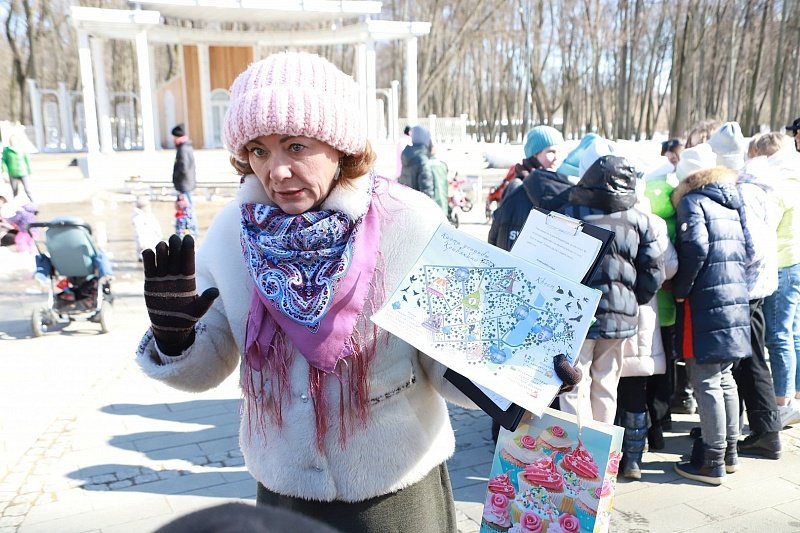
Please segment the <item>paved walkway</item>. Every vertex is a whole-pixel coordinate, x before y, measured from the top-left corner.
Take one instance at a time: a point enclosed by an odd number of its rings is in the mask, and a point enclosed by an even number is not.
[[[148,322],[141,293],[141,273],[133,255],[129,224],[131,196],[120,193],[113,183],[97,184],[67,172],[41,180],[50,186],[40,200],[43,219],[60,214],[78,215],[109,230],[106,246],[113,254],[116,271],[115,323],[111,332],[102,336],[96,323],[76,322],[40,338],[31,338],[30,314],[44,299],[29,279],[30,259],[0,248],[0,533],[75,532],[131,533],[148,532],[186,512],[231,500],[253,501],[256,485],[244,468],[238,447],[237,392],[235,376],[213,391],[197,394],[179,392],[144,377],[133,362],[132,351]],[[730,476],[727,484],[716,488],[684,480],[672,472],[672,463],[689,448],[688,429],[697,423],[697,416],[677,416],[665,451],[645,454],[644,481],[619,484],[612,524],[614,532],[679,531],[800,531],[800,426],[783,431],[784,457],[778,461],[743,458],[741,471]],[[475,533],[479,528],[485,485],[494,451],[489,437],[490,420],[483,413],[454,409],[450,410],[457,437],[457,452],[449,462],[461,533]],[[480,212],[474,212],[462,228],[484,239],[488,226],[479,223]],[[202,205],[201,231],[222,200]],[[164,201],[155,207],[167,224],[172,205]]]

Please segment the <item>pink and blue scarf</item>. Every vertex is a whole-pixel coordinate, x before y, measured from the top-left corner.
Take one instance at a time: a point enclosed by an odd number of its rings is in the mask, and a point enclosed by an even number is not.
[[[288,215],[276,207],[264,204],[244,204],[241,208],[242,217],[241,240],[245,260],[255,285],[248,318],[245,347],[244,393],[250,412],[263,420],[265,404],[272,406],[272,413],[278,425],[282,424],[281,402],[290,396],[288,372],[294,347],[309,363],[309,394],[314,404],[317,432],[317,444],[321,449],[327,426],[327,404],[323,386],[328,375],[335,374],[340,381],[340,433],[343,443],[346,436],[345,413],[355,413],[365,423],[368,408],[367,371],[375,351],[374,343],[365,345],[367,321],[358,327],[359,318],[368,302],[379,253],[380,223],[373,201],[366,212],[358,221],[351,221],[344,213],[328,210],[312,211],[297,215]],[[272,382],[272,401],[263,395],[266,379]],[[349,373],[347,387],[341,380],[346,369]]]

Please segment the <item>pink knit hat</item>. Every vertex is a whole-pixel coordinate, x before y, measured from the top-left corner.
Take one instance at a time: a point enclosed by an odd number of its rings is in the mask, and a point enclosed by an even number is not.
[[[225,118],[224,137],[226,147],[237,160],[247,162],[246,143],[260,136],[278,133],[310,137],[324,142],[336,149],[350,155],[360,152],[366,145],[366,129],[362,121],[363,112],[359,104],[359,88],[353,79],[324,58],[314,54],[293,52],[280,52],[252,64],[232,83],[229,107]]]

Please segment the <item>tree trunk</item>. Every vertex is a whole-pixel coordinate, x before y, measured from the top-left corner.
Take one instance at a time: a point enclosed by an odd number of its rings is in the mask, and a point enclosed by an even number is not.
[[[693,0],[687,0],[682,10],[685,14],[680,32],[676,32],[677,36],[674,43],[673,54],[673,85],[674,113],[670,127],[670,137],[684,137],[688,124],[690,94],[688,65],[689,61],[689,43],[692,37],[692,31],[694,11]]]
[[[778,131],[783,124],[778,117],[781,115],[781,90],[783,83],[785,71],[785,67],[782,60],[784,47],[780,44],[784,42],[789,3],[789,0],[784,0],[780,19],[778,37],[778,46],[775,47],[775,58],[773,68],[770,103],[770,114],[769,123],[771,131]]]
[[[765,5],[762,11],[762,16],[757,47],[757,52],[755,58],[751,61],[752,71],[747,101],[742,128],[747,135],[752,135],[757,127],[758,119],[758,115],[756,107],[756,96],[762,59],[763,44],[765,36],[766,22],[770,15],[772,10],[772,0],[766,0]]]

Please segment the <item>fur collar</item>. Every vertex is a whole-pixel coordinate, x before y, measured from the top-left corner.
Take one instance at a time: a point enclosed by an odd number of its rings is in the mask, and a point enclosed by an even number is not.
[[[693,173],[688,176],[682,181],[678,185],[672,193],[671,198],[673,206],[677,206],[685,195],[692,191],[714,183],[723,183],[736,184],[737,180],[737,172],[723,167],[716,167],[711,169],[701,170]]]
[[[371,181],[369,173],[348,182],[338,182],[321,205],[322,209],[342,212],[352,221],[356,221],[367,212],[371,198]],[[236,198],[238,204],[253,203],[261,203],[269,205],[275,205],[268,197],[262,185],[257,176],[251,174],[244,177]]]

